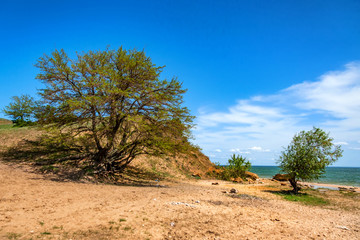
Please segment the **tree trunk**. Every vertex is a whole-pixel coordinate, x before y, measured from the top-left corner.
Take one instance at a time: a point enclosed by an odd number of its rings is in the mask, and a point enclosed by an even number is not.
[[[94,156],[93,159],[95,163],[96,167],[97,167],[102,170],[107,171],[109,171],[109,167],[106,160],[108,152],[104,149],[100,149]]]
[[[296,194],[298,194],[298,192],[300,189],[297,184],[297,180],[293,179],[289,179],[289,181],[291,185],[293,188],[293,192]]]

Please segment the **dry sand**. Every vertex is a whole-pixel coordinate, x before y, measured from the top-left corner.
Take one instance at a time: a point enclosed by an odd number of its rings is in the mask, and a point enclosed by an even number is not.
[[[152,185],[142,186],[121,186],[61,181],[31,172],[31,168],[7,165],[0,162],[0,239],[353,239],[360,239],[360,207],[350,211],[341,209],[329,209],[322,207],[306,206],[299,203],[284,201],[278,196],[267,191],[273,189],[267,185],[242,185],[218,181],[219,185],[211,185],[212,181],[207,180],[172,182],[160,182],[160,188],[155,181]],[[239,191],[237,195],[222,193],[234,187]]]

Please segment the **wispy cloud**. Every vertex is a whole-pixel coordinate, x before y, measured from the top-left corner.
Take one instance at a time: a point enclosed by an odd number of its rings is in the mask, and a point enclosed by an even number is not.
[[[229,149],[229,151],[218,152],[217,156],[223,156],[230,152],[235,152],[247,154],[252,154],[253,159],[262,163],[272,164],[283,146],[288,145],[293,135],[302,130],[310,130],[314,125],[331,132],[337,143],[350,148],[359,148],[360,124],[360,62],[353,62],[346,65],[343,70],[327,72],[314,81],[310,82],[303,82],[289,87],[271,95],[255,96],[249,99],[238,100],[236,104],[223,111],[209,112],[203,111],[199,113],[197,120],[197,127],[194,131],[197,142],[206,152],[210,149]]]
[[[249,150],[251,150],[261,152],[270,152],[270,149],[263,149],[262,147],[254,146],[255,147],[250,147]]]

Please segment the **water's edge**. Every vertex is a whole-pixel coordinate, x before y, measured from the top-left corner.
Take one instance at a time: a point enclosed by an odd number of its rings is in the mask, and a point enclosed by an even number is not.
[[[360,167],[326,167],[326,173],[319,179],[311,181],[317,183],[323,183],[339,185],[353,186],[360,187]],[[252,166],[250,171],[255,173],[261,178],[272,178],[276,173],[281,173],[280,169],[276,166]]]

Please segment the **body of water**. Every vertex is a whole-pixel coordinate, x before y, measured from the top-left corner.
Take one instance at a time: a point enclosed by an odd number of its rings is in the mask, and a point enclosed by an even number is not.
[[[360,168],[350,167],[327,167],[326,172],[322,177],[316,180],[310,182],[325,183],[343,185],[360,187]],[[275,174],[280,173],[280,169],[276,166],[252,166],[250,171],[258,174],[260,178],[272,178]]]

